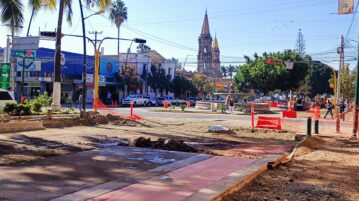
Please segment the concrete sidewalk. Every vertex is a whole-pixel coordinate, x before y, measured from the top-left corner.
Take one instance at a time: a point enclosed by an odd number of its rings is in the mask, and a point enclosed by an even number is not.
[[[220,194],[264,166],[278,158],[277,154],[257,160],[213,156],[202,154],[178,152],[117,146],[102,149],[49,158],[32,162],[0,167],[0,200],[27,201],[55,200],[62,201],[91,200],[95,201],[104,200],[129,200],[133,201],[148,200],[150,195],[151,200],[207,200]]]

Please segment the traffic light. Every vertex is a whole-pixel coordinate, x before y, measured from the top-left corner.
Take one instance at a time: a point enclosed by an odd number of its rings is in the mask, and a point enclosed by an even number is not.
[[[41,31],[43,32],[40,32],[40,36],[51,38],[56,38],[56,34],[57,36],[56,32],[45,31]]]
[[[132,40],[136,43],[146,43],[146,40],[144,39],[135,38]]]

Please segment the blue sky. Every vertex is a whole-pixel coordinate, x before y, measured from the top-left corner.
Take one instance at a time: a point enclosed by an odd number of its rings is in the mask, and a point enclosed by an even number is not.
[[[137,37],[147,39],[149,46],[168,58],[174,57],[178,58],[180,62],[184,62],[186,55],[195,55],[188,57],[188,68],[194,68],[198,46],[198,37],[200,33],[204,15],[207,8],[212,36],[217,33],[221,54],[221,59],[224,65],[234,62],[241,62],[243,55],[252,55],[256,52],[260,53],[264,52],[279,51],[286,49],[294,49],[298,31],[301,27],[306,43],[306,52],[312,54],[314,58],[331,63],[336,67],[338,62],[333,61],[338,57],[335,51],[340,42],[340,36],[347,34],[353,15],[337,15],[337,0],[202,0],[125,0],[129,13],[128,20],[121,29],[121,38],[133,38]],[[87,31],[104,31],[100,37],[110,36],[116,37],[117,29],[107,18],[107,13],[102,16],[93,16],[86,21]],[[31,35],[37,35],[39,30],[54,30],[57,22],[57,11],[47,11],[40,11],[34,19],[31,31]],[[73,0],[73,7],[74,13],[72,26],[64,25],[63,32],[70,34],[81,34],[81,28],[78,1]],[[356,46],[358,35],[358,22],[356,17],[347,39],[354,40],[348,43],[347,53],[349,59],[356,55],[356,50],[351,46]],[[63,50],[77,52],[82,52],[82,40],[77,38],[63,37]],[[117,50],[116,42],[108,41],[103,44],[106,54],[115,54]],[[6,46],[6,34],[10,33],[6,27],[0,27],[0,47]],[[31,11],[26,8],[26,15],[25,30],[18,35],[25,35]],[[53,48],[55,43],[42,41],[39,46]],[[129,42],[121,42],[121,52],[125,52],[129,46]],[[91,10],[86,10],[86,15],[92,14]],[[89,43],[88,48],[93,52]],[[135,44],[131,50],[135,51]]]

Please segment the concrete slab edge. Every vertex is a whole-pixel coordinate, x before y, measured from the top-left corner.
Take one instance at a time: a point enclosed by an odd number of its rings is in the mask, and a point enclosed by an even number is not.
[[[200,201],[207,200],[216,201],[220,201],[226,196],[230,194],[243,188],[249,184],[256,178],[263,173],[268,170],[268,164],[280,160],[284,157],[281,155],[265,155],[264,157],[255,161],[245,168],[234,172],[225,177],[217,182],[207,187],[202,189],[195,194],[184,200],[187,201]]]
[[[83,201],[88,200],[92,198],[97,197],[110,192],[117,190],[136,183],[170,172],[192,164],[197,163],[210,158],[214,156],[203,154],[198,154],[188,158],[168,164],[134,174],[126,181],[121,181],[117,179],[101,184],[86,188],[76,192],[72,193],[56,198],[49,200],[52,201]]]

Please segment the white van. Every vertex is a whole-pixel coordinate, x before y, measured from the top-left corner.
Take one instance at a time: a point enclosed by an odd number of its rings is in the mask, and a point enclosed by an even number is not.
[[[2,109],[5,105],[6,102],[9,102],[16,103],[15,99],[11,95],[9,91],[2,89],[0,89],[0,111],[2,111]]]

